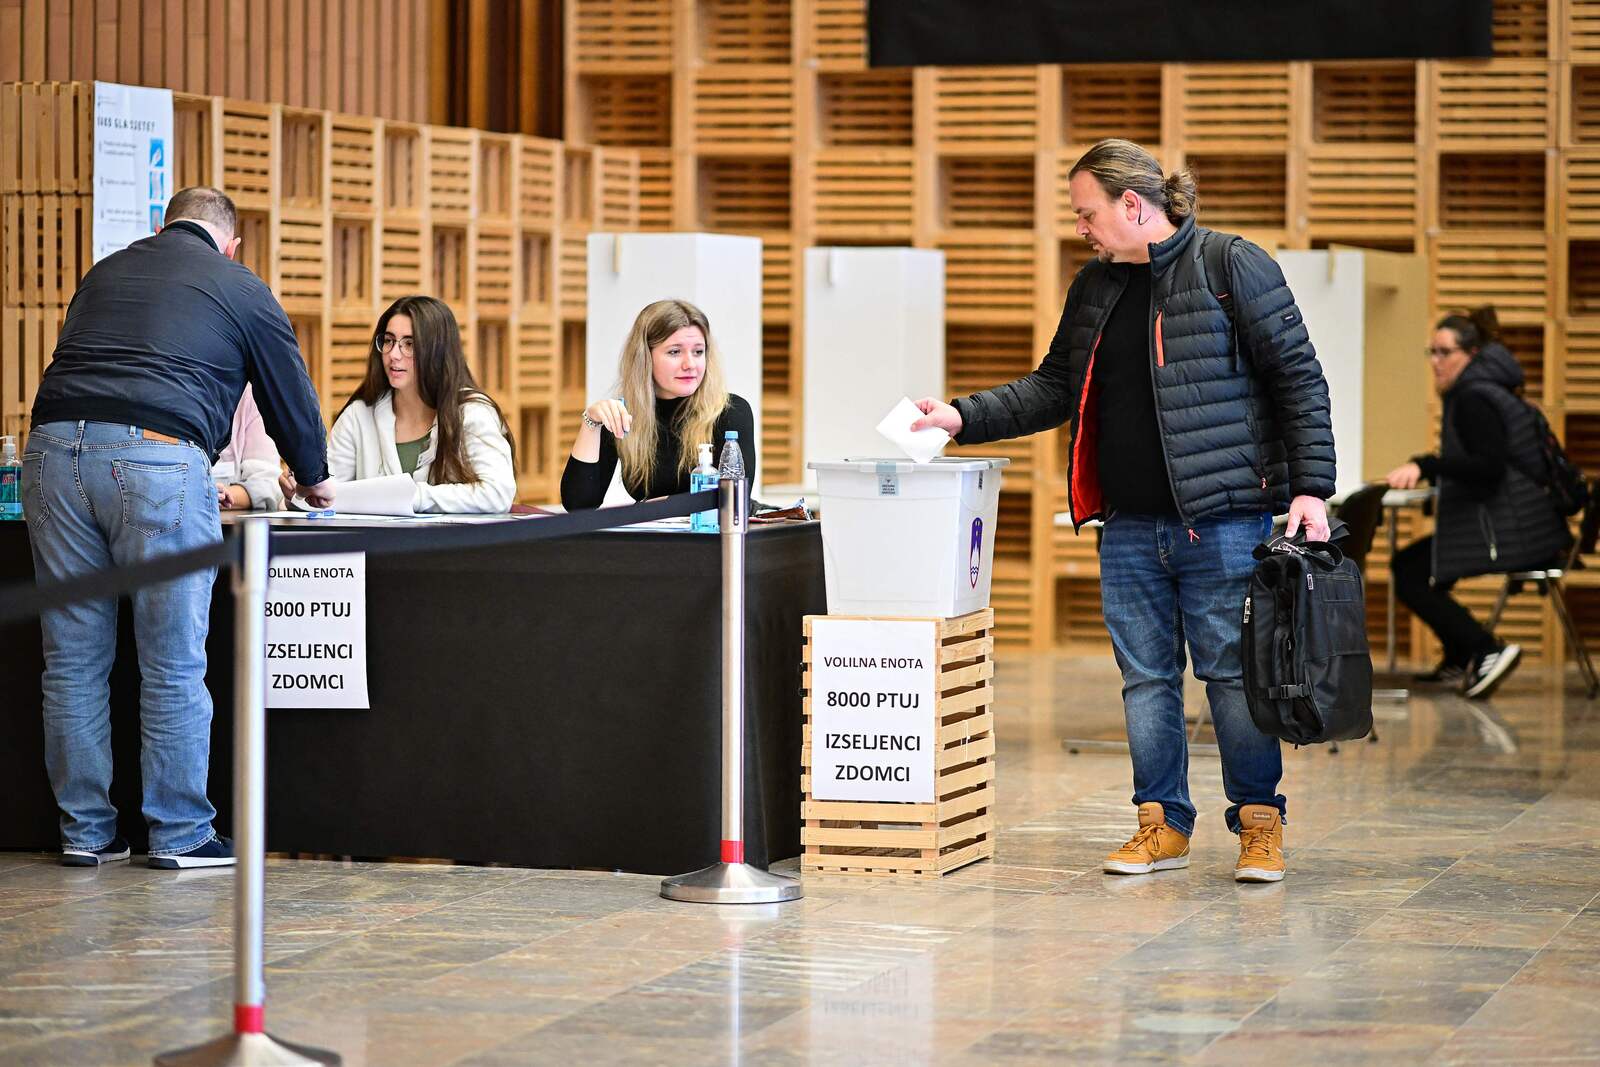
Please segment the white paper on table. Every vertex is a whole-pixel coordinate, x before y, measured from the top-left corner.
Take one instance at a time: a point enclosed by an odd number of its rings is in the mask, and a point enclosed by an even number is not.
[[[412,505],[416,484],[410,475],[397,474],[388,476],[336,483],[333,512],[343,515],[415,516]],[[297,495],[291,502],[295,507],[305,510],[316,510]]]
[[[927,463],[939,455],[951,439],[947,432],[937,427],[929,427],[913,432],[909,426],[923,415],[909,398],[902,398],[877,426],[877,431],[900,449],[916,463]]]

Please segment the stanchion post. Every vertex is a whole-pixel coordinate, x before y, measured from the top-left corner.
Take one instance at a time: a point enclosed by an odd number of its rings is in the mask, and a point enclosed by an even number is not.
[[[693,873],[671,877],[661,882],[662,897],[687,902],[732,904],[785,902],[802,896],[799,880],[767,872],[744,862],[743,806],[744,709],[745,551],[749,503],[748,486],[744,479],[723,479],[719,484],[719,518],[722,558],[723,607],[722,704],[722,818],[721,861]]]
[[[197,1046],[156,1056],[156,1067],[191,1067],[340,1064],[338,1053],[281,1042],[264,1032],[264,954],[263,947],[265,823],[265,613],[268,576],[270,527],[267,519],[257,518],[241,522],[242,552],[233,577],[235,616],[235,677],[234,824],[237,865],[235,872],[235,1008],[233,1033]]]

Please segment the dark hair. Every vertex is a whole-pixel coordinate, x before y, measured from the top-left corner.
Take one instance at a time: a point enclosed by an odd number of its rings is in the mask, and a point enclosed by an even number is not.
[[[216,188],[200,186],[181,189],[172,197],[167,206],[163,222],[164,226],[186,219],[208,222],[222,230],[230,237],[237,234],[238,223],[236,206],[228,196]]]
[[[1486,344],[1499,339],[1499,325],[1496,311],[1492,306],[1486,305],[1470,311],[1467,315],[1457,314],[1447,315],[1437,323],[1435,330],[1450,330],[1454,333],[1461,348],[1468,353],[1474,355]]]
[[[480,481],[466,453],[462,428],[462,408],[465,403],[483,403],[493,408],[514,457],[515,443],[507,421],[495,401],[479,389],[466,362],[458,322],[447,304],[432,297],[417,295],[398,298],[381,315],[374,330],[366,376],[344,407],[359,399],[372,408],[391,389],[384,368],[384,358],[378,346],[394,315],[406,315],[412,322],[414,368],[421,400],[436,412],[437,427],[436,456],[429,470],[429,484],[466,484]]]
[[[1197,183],[1188,168],[1181,168],[1165,176],[1161,164],[1146,149],[1127,139],[1111,138],[1099,141],[1085,152],[1071,168],[1069,179],[1086,170],[1095,177],[1109,198],[1116,199],[1126,190],[1131,190],[1153,206],[1161,209],[1175,226],[1195,213],[1198,198]]]

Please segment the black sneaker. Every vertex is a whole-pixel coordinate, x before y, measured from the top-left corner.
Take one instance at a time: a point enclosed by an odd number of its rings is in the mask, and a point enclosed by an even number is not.
[[[148,862],[149,868],[167,870],[178,870],[195,868],[233,866],[236,862],[231,839],[215,836],[189,852],[173,855],[150,856]]]
[[[1463,691],[1465,696],[1470,699],[1483,698],[1489,696],[1513,670],[1519,661],[1521,650],[1518,644],[1506,644],[1496,651],[1478,657],[1469,668]]]
[[[1426,673],[1413,675],[1413,683],[1423,685],[1438,685],[1455,686],[1460,684],[1467,671],[1467,667],[1442,660],[1432,670]]]
[[[64,866],[71,867],[94,867],[128,860],[131,853],[130,845],[126,840],[118,836],[102,848],[95,850],[70,846],[63,846],[60,863]]]

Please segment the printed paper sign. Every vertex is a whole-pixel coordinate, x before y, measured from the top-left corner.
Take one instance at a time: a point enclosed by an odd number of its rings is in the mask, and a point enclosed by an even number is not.
[[[877,620],[815,619],[812,625],[812,796],[819,800],[878,801],[925,803],[934,801],[934,771],[936,755],[936,623],[928,620]]]
[[[172,189],[173,108],[171,91],[96,81],[94,105],[94,176],[92,252],[95,262],[159,230]]]
[[[364,552],[284,557],[273,560],[270,567],[266,611],[266,708],[368,708],[365,561]]]

